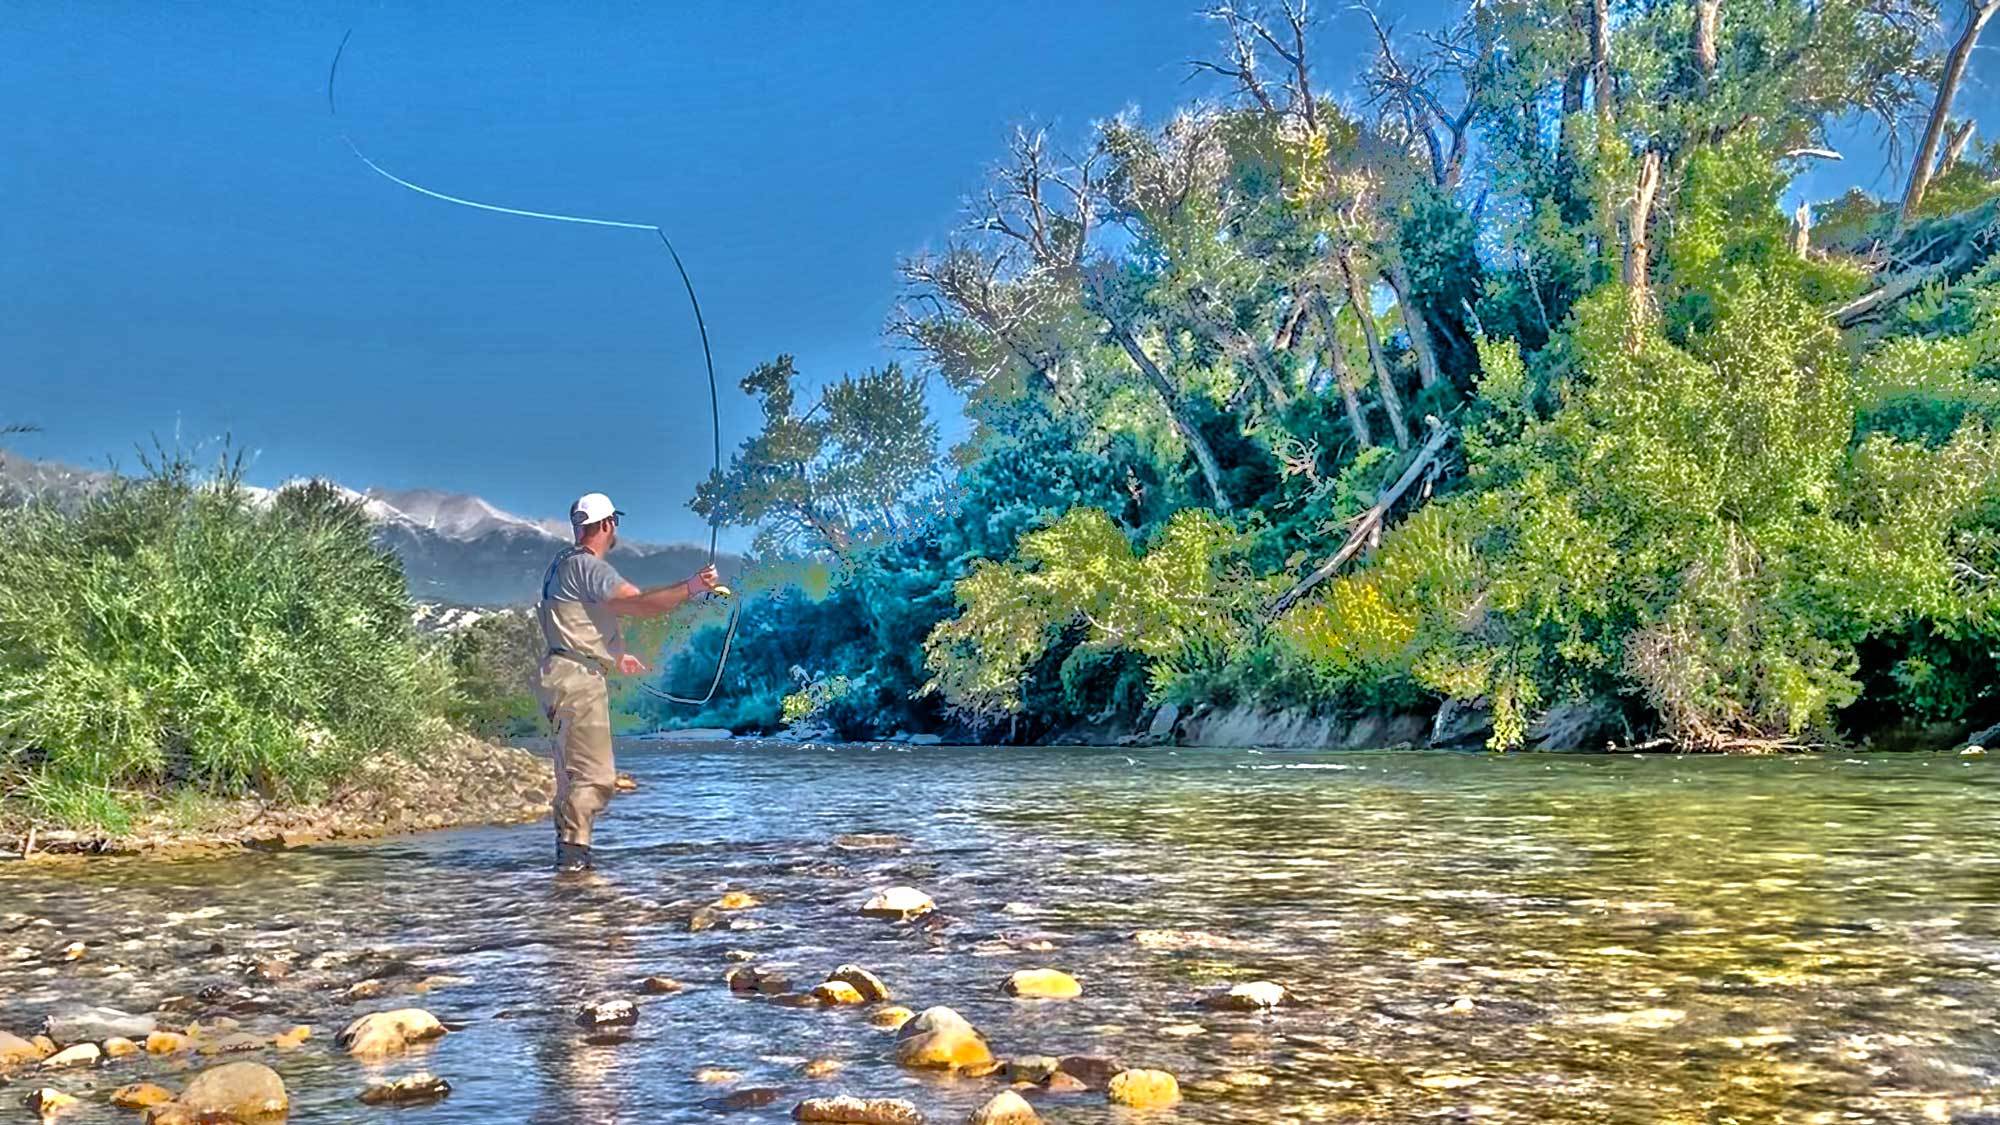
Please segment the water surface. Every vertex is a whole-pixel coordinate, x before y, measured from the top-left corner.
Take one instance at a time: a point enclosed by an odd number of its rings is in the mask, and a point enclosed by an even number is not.
[[[280,1069],[295,1098],[293,1121],[784,1121],[798,1098],[841,1091],[912,1098],[935,1121],[958,1122],[999,1085],[901,1072],[863,1010],[806,1010],[732,996],[721,982],[734,950],[787,970],[803,989],[844,961],[873,968],[910,1008],[949,1003],[982,1027],[999,1055],[1094,1053],[1177,1072],[1188,1098],[1174,1121],[1240,1122],[1493,1120],[1526,1122],[1975,1121],[2000,1110],[2000,826],[1994,765],[1935,756],[1745,759],[746,745],[623,744],[619,763],[641,782],[600,825],[601,872],[583,881],[550,877],[548,824],[212,860],[122,860],[0,866],[0,1027],[24,1033],[61,999],[149,1011],[165,1000],[272,1032],[303,1021],[318,1035],[303,1051],[254,1056]],[[332,1034],[356,1014],[407,1004],[426,1006],[457,1030],[420,1054],[369,1070],[334,1050]],[[688,993],[646,1000],[629,1041],[592,1044],[570,1021],[583,998],[630,995],[648,973],[688,981]],[[116,1085],[149,1077],[175,1087],[189,1064],[140,1058],[48,1083],[99,1099],[66,1121],[130,1121],[101,1100]],[[423,1069],[448,1077],[457,1091],[433,1108],[373,1110],[353,1100],[368,1078]],[[1285,983],[1301,1002],[1270,1016],[1212,1014],[1195,1003],[1211,991],[1254,978]],[[871,889],[911,883],[938,899],[941,924],[905,927],[857,916]],[[1013,969],[1047,966],[1074,973],[1086,992],[1071,1002],[1013,1002],[998,987]],[[729,889],[753,892],[766,904],[691,934],[690,913]],[[1051,1122],[1127,1121],[1092,1094],[1039,1101]],[[752,1085],[783,1090],[769,1106],[724,1113],[711,1100]],[[837,845],[846,833],[895,833],[905,846],[875,851]],[[845,1064],[832,1078],[804,1078],[800,1064],[822,1056]],[[736,1086],[697,1083],[705,1066],[742,1073]],[[343,991],[373,976],[384,994],[350,1001]],[[88,944],[81,962],[50,958],[71,940]]]

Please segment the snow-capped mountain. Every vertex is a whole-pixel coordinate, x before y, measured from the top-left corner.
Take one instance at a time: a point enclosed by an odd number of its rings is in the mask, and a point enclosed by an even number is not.
[[[333,486],[361,505],[377,526],[377,542],[402,560],[414,600],[451,606],[495,607],[533,602],[545,567],[570,538],[567,522],[532,520],[501,509],[476,496],[431,489],[370,489],[362,492],[337,484]],[[36,494],[63,502],[80,499],[105,486],[110,474],[0,453],[0,504]],[[643,587],[679,581],[709,561],[704,545],[621,543],[610,560],[628,580]],[[726,554],[716,560],[726,579],[734,575],[742,560]],[[253,501],[268,502],[275,490],[247,486]]]

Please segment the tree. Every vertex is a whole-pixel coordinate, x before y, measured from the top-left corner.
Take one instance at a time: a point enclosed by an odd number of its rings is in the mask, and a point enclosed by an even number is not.
[[[740,386],[760,401],[765,416],[762,431],[743,442],[727,469],[700,484],[690,506],[705,518],[727,526],[758,526],[758,550],[826,550],[844,556],[867,537],[899,531],[907,503],[936,480],[938,431],[925,402],[923,377],[905,374],[898,364],[843,378],[823,389],[812,406],[801,414],[797,408],[797,375],[791,355],[782,355],[750,372]]]
[[[1948,54],[1942,74],[1938,80],[1932,107],[1911,167],[1899,214],[1899,225],[1907,225],[1915,216],[1937,165],[1949,166],[1970,135],[1969,126],[1951,140],[1944,161],[1938,159],[1938,145],[1946,132],[1951,107],[1973,49],[1984,27],[2000,8],[2000,0],[1974,0],[1966,5],[1966,21]]]

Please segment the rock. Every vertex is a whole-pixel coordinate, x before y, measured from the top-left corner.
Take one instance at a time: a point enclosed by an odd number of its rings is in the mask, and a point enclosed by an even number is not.
[[[1964,740],[1968,744],[1990,748],[2000,745],[2000,723],[1978,731],[1973,732]]]
[[[754,993],[772,996],[780,995],[791,991],[791,981],[776,971],[754,966],[741,966],[727,973],[725,979],[732,992],[741,993]]]
[[[44,1059],[40,1065],[42,1069],[62,1069],[96,1065],[102,1060],[102,1050],[94,1043],[84,1042],[68,1047]]]
[[[38,1044],[0,1030],[0,1069],[41,1061],[48,1053]]]
[[[233,1032],[210,1041],[204,1042],[197,1048],[197,1053],[206,1056],[261,1050],[271,1045],[269,1040],[261,1036],[244,1032]]]
[[[1433,720],[1429,744],[1434,749],[1453,748],[1470,749],[1484,746],[1493,731],[1493,718],[1491,710],[1484,701],[1470,701],[1448,698],[1440,707]]]
[[[685,985],[671,978],[660,976],[650,976],[643,979],[640,983],[639,990],[645,994],[656,995],[676,993],[684,990]]]
[[[1233,986],[1224,992],[1203,998],[1202,1005],[1213,1010],[1245,1012],[1270,1011],[1288,1002],[1291,998],[1287,990],[1282,986],[1270,981],[1256,981]]]
[[[1041,1083],[1060,1069],[1061,1061],[1053,1056],[1027,1055],[1008,1059],[1005,1065],[1006,1077],[1009,1081],[1020,1082]]]
[[[281,1050],[288,1050],[295,1049],[311,1038],[312,1031],[308,1025],[297,1025],[273,1038],[273,1045]]]
[[[922,1125],[924,1118],[914,1105],[906,1100],[881,1098],[867,1099],[844,1095],[839,1097],[807,1099],[796,1106],[792,1115],[795,1120],[806,1122],[841,1123],[845,1125]]]
[[[967,1125],[1038,1125],[1041,1120],[1029,1103],[1012,1090],[999,1093],[974,1112],[967,1120]]]
[[[696,910],[689,919],[687,926],[688,932],[701,932],[713,928],[719,917],[718,912],[709,907],[703,907]]]
[[[59,956],[65,961],[75,961],[80,960],[87,954],[87,946],[82,941],[68,943],[60,952]]]
[[[1087,1088],[1100,1089],[1106,1087],[1113,1076],[1126,1069],[1120,1062],[1101,1056],[1071,1055],[1062,1058],[1059,1065],[1060,1072],[1083,1083]]]
[[[1982,758],[1986,756],[1986,750],[1982,745],[1974,744],[1969,744],[1959,751],[1959,756],[1965,758]]]
[[[869,1021],[872,1026],[889,1030],[898,1030],[915,1017],[915,1013],[906,1007],[890,1006],[876,1011],[870,1015]]]
[[[207,1125],[207,1121],[216,1120],[212,1117],[205,1121],[191,1110],[177,1102],[169,1102],[147,1108],[142,1117],[142,1125]]]
[[[114,1036],[105,1040],[101,1045],[105,1057],[114,1059],[126,1057],[140,1052],[142,1048],[131,1040],[127,1038]]]
[[[763,1107],[772,1104],[783,1094],[782,1090],[770,1087],[749,1087],[729,1094],[706,1103],[713,1108],[727,1112]]]
[[[1176,704],[1168,703],[1158,708],[1154,714],[1146,732],[1149,737],[1157,739],[1170,738],[1180,717],[1180,709]]]
[[[754,951],[738,949],[725,950],[724,956],[725,960],[737,963],[746,963],[755,961],[759,955]]]
[[[637,1022],[638,1010],[629,1000],[613,999],[586,1004],[578,1012],[575,1021],[580,1027],[589,1030],[611,1027],[631,1026]]]
[[[963,1070],[992,1063],[994,1059],[986,1042],[979,1032],[956,1011],[948,1007],[937,1006],[928,1009],[900,1029],[896,1049],[897,1062],[903,1066],[918,1069]]]
[[[1012,973],[1003,985],[1003,991],[1011,996],[1024,999],[1071,999],[1081,995],[1082,987],[1072,976],[1054,969],[1027,969]]]
[[[828,1077],[841,1071],[845,1067],[843,1063],[835,1059],[822,1057],[810,1060],[801,1066],[800,1071],[803,1076],[814,1079]]]
[[[142,1040],[157,1028],[157,1021],[150,1016],[135,1015],[112,1008],[72,1005],[49,1015],[45,1020],[43,1031],[58,1044],[69,1045],[87,1041],[96,1042],[113,1037]]]
[[[1176,1078],[1167,1071],[1136,1069],[1123,1071],[1112,1077],[1107,1089],[1107,1098],[1112,1104],[1140,1108],[1166,1108],[1177,1104],[1182,1100]]]
[[[350,1055],[363,1058],[379,1058],[405,1053],[411,1044],[434,1039],[445,1034],[445,1029],[432,1014],[422,1009],[409,1008],[370,1014],[353,1021],[336,1037],[336,1043],[347,1049]]]
[[[748,892],[738,891],[731,891],[726,893],[711,905],[713,909],[721,911],[740,911],[754,908],[762,905],[761,900]]]
[[[386,991],[387,985],[380,979],[370,979],[357,982],[343,992],[342,998],[350,1002],[375,998],[380,996]]]
[[[192,1041],[183,1034],[165,1031],[156,1031],[146,1036],[144,1045],[147,1053],[155,1055],[175,1054],[189,1050],[193,1045]]]
[[[77,1105],[79,1101],[74,1097],[52,1088],[41,1088],[30,1093],[26,1099],[26,1105],[45,1119],[53,1117]]]
[[[390,1081],[372,1084],[359,1095],[359,1100],[368,1105],[392,1105],[401,1106],[425,1104],[441,1100],[453,1090],[448,1081],[425,1072],[420,1072]]]
[[[694,1072],[694,1081],[705,1084],[732,1084],[741,1080],[742,1076],[740,1072],[716,1068],[704,1068]]]
[[[847,964],[838,967],[826,978],[830,982],[840,981],[852,986],[861,996],[865,1002],[872,1003],[887,1001],[893,998],[890,989],[880,978],[868,970],[857,965]]]
[[[829,980],[815,987],[810,995],[821,1004],[830,1006],[847,1005],[857,1005],[865,1002],[862,994],[852,985],[844,981]]]
[[[187,1086],[176,1101],[195,1114],[218,1114],[249,1123],[282,1116],[288,1111],[289,1101],[284,1085],[277,1073],[267,1066],[252,1062],[233,1062],[202,1071]]]
[[[877,894],[864,904],[860,911],[863,916],[904,921],[926,914],[935,909],[935,904],[931,897],[915,888],[897,886],[888,888]]]
[[[1042,1085],[1049,1093],[1079,1093],[1089,1090],[1090,1086],[1074,1076],[1059,1070],[1048,1078]]]
[[[633,792],[639,788],[638,781],[631,775],[623,772],[615,774],[614,787],[617,792]]]
[[[1134,933],[1133,940],[1142,947],[1151,950],[1175,951],[1190,950],[1228,950],[1245,948],[1246,943],[1231,938],[1202,931],[1162,930],[1139,930]]]
[[[171,1091],[151,1083],[141,1082],[127,1085],[116,1090],[110,1097],[111,1104],[120,1108],[144,1109],[176,1100]]]

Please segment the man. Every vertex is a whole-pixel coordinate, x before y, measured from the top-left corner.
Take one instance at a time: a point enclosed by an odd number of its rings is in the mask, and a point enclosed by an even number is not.
[[[606,678],[611,672],[634,676],[647,670],[644,663],[624,650],[619,617],[662,617],[687,601],[718,586],[718,575],[712,563],[684,582],[643,591],[623,579],[605,557],[616,544],[620,513],[603,493],[590,493],[577,499],[569,512],[576,544],[558,554],[545,573],[537,614],[547,649],[536,679],[537,694],[555,730],[555,815],[558,871],[577,871],[591,868],[592,825],[614,792],[615,774]]]

